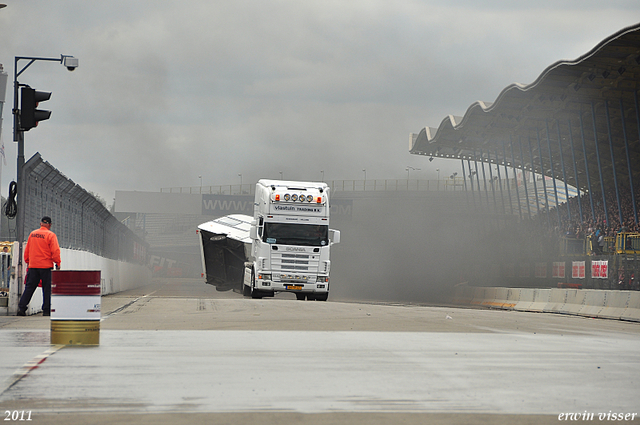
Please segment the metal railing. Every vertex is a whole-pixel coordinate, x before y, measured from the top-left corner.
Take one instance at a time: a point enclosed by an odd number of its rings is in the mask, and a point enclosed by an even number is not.
[[[462,178],[448,178],[439,180],[397,179],[387,179],[381,180],[377,179],[359,180],[334,180],[326,182],[334,193],[338,191],[348,192],[371,191],[464,191],[464,183]],[[255,191],[255,184],[238,184],[234,185],[221,185],[186,187],[179,187],[161,188],[159,192],[166,193],[199,194],[236,195],[253,195]]]

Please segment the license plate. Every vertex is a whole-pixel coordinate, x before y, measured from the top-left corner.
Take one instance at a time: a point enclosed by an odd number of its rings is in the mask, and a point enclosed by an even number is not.
[[[303,288],[303,286],[298,286],[290,285],[286,288],[289,290],[302,290]]]

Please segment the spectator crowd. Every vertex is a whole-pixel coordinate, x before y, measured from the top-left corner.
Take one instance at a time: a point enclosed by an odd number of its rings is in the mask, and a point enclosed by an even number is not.
[[[636,222],[631,195],[628,191],[625,197],[621,192],[620,207],[620,214],[618,208],[618,204],[615,193],[607,193],[603,200],[602,196],[594,195],[593,204],[593,217],[589,193],[579,197],[571,198],[567,203],[560,206],[558,210],[554,209],[547,213],[539,214],[538,221],[554,223],[554,233],[558,236],[580,239],[590,238],[596,255],[603,252],[605,238],[610,237],[614,239],[618,233],[623,232],[640,233],[640,225]],[[640,211],[640,205],[638,201],[640,194],[636,194],[636,211]],[[608,209],[605,214],[604,200]],[[580,216],[580,207],[582,212],[582,220]],[[572,214],[569,219],[569,210]]]

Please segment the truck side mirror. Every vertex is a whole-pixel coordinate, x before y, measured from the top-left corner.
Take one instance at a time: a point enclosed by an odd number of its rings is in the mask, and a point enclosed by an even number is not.
[[[335,244],[340,243],[340,231],[338,230],[330,229],[329,232],[329,237],[332,244]]]
[[[258,239],[258,235],[257,228],[254,221],[251,226],[250,229],[250,239],[254,240],[257,239]]]

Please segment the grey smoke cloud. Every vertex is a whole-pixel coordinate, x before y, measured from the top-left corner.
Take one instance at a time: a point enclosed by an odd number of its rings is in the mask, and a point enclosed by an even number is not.
[[[201,174],[204,185],[233,184],[254,182],[259,178],[278,178],[281,171],[287,179],[319,180],[323,170],[325,179],[361,179],[365,168],[369,179],[404,179],[407,165],[422,169],[410,177],[435,180],[437,167],[444,176],[459,170],[459,163],[440,160],[432,162],[408,154],[409,134],[427,126],[437,126],[447,114],[461,115],[476,100],[494,101],[503,87],[513,82],[530,83],[553,61],[578,58],[605,37],[640,19],[640,7],[633,1],[594,2],[512,2],[376,1],[334,2],[318,1],[150,1],[25,0],[10,2],[0,13],[0,61],[11,76],[14,56],[44,56],[75,55],[81,66],[72,73],[53,63],[34,63],[19,81],[54,94],[42,108],[52,110],[51,119],[26,134],[26,158],[39,151],[45,159],[77,183],[110,201],[116,190],[157,190],[162,187],[199,186]],[[10,106],[3,109],[3,136],[9,164],[3,169],[2,193],[15,174],[15,147],[12,142]]]

